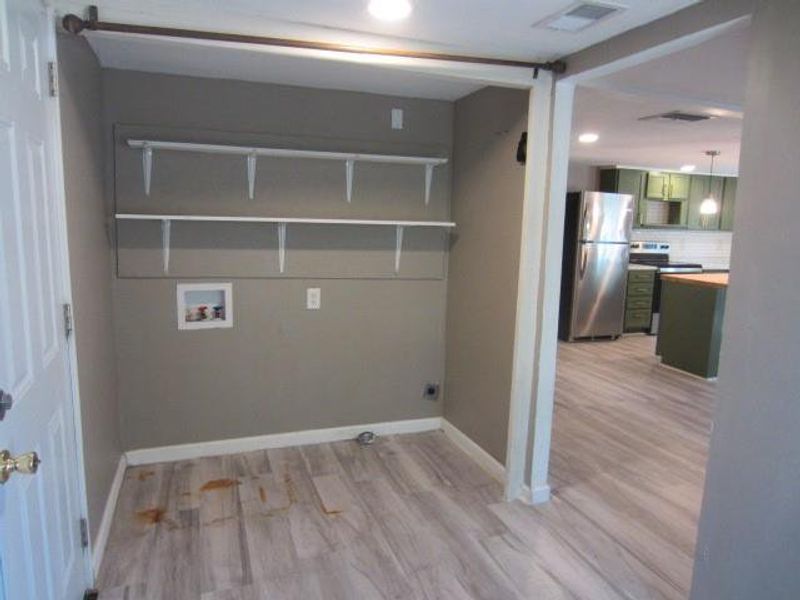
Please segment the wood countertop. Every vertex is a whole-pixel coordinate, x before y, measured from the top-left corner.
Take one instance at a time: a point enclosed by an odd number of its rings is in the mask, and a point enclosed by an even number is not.
[[[726,288],[728,285],[728,273],[697,273],[695,274],[663,274],[659,277],[663,280],[691,285],[719,288]]]

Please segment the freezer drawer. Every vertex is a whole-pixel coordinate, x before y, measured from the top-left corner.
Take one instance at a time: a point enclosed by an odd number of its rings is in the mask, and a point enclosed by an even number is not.
[[[573,307],[570,330],[570,338],[616,337],[622,334],[625,308],[625,294],[629,248],[627,243],[581,243],[577,250],[572,303]]]

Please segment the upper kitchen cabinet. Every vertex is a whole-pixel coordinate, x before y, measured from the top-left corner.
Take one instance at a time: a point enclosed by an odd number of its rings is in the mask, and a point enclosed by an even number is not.
[[[709,194],[709,176],[661,172],[650,172],[643,170],[623,168],[601,168],[600,173],[600,191],[631,194],[634,198],[636,210],[634,228],[687,228],[697,230],[732,230],[733,222],[737,179],[733,177],[712,177],[710,183],[712,194],[722,203],[718,215],[702,216],[699,211],[701,203]]]
[[[724,180],[724,190],[722,196],[722,202],[720,218],[720,229],[726,231],[732,231],[734,224],[734,214],[735,200],[738,180],[734,177],[726,177]]]
[[[646,196],[650,199],[657,199],[669,201],[681,201],[685,200],[689,197],[690,187],[690,176],[676,173],[650,172],[647,176]]]
[[[702,230],[720,230],[720,211],[712,215],[701,215],[700,206],[703,200],[711,195],[719,202],[724,204],[723,196],[726,180],[722,177],[712,177],[699,175],[690,177],[690,186],[688,202],[688,212],[687,225],[689,229]]]
[[[636,214],[634,216],[634,226],[642,225],[641,220],[646,211],[646,206],[643,205],[643,195],[646,178],[646,172],[633,169],[615,168],[600,169],[600,191],[606,192],[628,194],[632,195],[634,199],[634,205]]]

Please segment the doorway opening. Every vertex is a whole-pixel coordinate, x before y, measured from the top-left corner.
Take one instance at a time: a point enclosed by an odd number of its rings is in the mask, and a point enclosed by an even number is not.
[[[688,595],[706,463],[732,238],[735,234],[735,200],[744,89],[741,65],[746,63],[750,34],[745,21],[716,35],[660,57],[577,82],[558,82],[556,98],[566,98],[574,109],[561,117],[571,126],[567,183],[561,269],[561,294],[549,476],[555,502],[570,512],[599,524],[620,547],[631,548],[640,559],[637,570]],[[533,481],[542,476],[538,458],[534,447]]]

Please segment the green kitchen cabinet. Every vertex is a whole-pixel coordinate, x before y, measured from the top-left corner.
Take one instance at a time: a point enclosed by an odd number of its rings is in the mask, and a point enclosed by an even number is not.
[[[726,177],[724,180],[724,189],[722,197],[722,202],[720,220],[720,229],[726,231],[733,231],[734,219],[735,201],[738,181],[736,177]]]
[[[635,214],[633,223],[641,225],[645,207],[643,204],[643,194],[646,177],[646,172],[634,169],[614,168],[600,169],[600,191],[614,193],[631,194],[634,199]]]
[[[668,194],[669,174],[665,173],[650,172],[647,176],[646,197],[656,199],[666,199]]]
[[[717,376],[725,306],[726,286],[710,286],[678,281],[667,278],[662,280],[659,329],[656,350],[656,354],[660,356],[663,364],[692,373],[704,378],[712,378]]]
[[[689,197],[690,187],[690,177],[684,174],[674,173],[650,172],[647,176],[646,197],[651,199],[672,200],[685,200]]]
[[[721,212],[713,215],[701,215],[700,207],[704,199],[711,194],[722,206],[725,181],[724,177],[711,177],[703,175],[690,177],[690,190],[688,200],[688,210],[687,225],[689,229],[698,230],[718,230],[720,226]]]
[[[634,198],[635,209],[634,228],[686,228],[694,230],[732,230],[737,182],[735,177],[711,177],[711,188],[714,195],[720,202],[719,214],[703,217],[699,212],[701,201],[707,197],[709,188],[709,175],[689,175],[678,173],[660,172],[626,168],[601,168],[600,173],[600,191],[631,194]]]
[[[626,293],[626,305],[624,323],[624,333],[649,332],[651,324],[653,296],[656,273],[656,269],[641,269],[633,268],[628,271]]]

